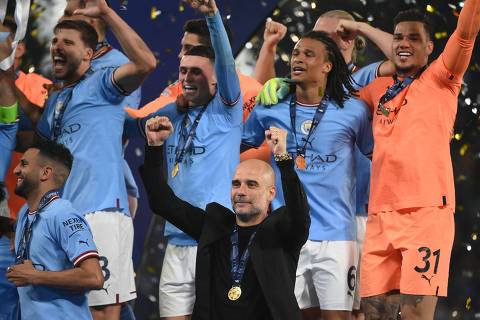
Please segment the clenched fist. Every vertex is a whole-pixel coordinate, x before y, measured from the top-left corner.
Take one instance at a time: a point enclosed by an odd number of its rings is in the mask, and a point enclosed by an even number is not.
[[[273,47],[277,45],[285,36],[287,31],[287,27],[281,23],[270,20],[269,19],[266,23],[264,34],[264,45],[268,45],[269,47]]]
[[[164,141],[173,133],[174,129],[172,124],[168,117],[163,117],[157,116],[146,121],[145,132],[147,137],[148,145],[151,146],[159,146],[163,145]]]
[[[270,129],[265,131],[266,140],[272,151],[274,155],[281,155],[286,153],[287,152],[286,143],[287,131],[283,129],[277,128],[272,126]]]

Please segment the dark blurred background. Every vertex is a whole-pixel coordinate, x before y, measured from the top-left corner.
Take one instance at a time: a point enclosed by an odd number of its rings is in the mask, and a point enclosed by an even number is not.
[[[334,0],[309,1],[295,0],[217,0],[218,7],[233,31],[234,39],[233,50],[237,58],[237,65],[246,74],[252,73],[263,38],[264,22],[269,17],[288,26],[288,33],[279,46],[276,60],[277,74],[286,75],[289,71],[288,61],[291,50],[301,34],[311,29],[319,15],[327,10],[342,9],[352,13],[357,20],[367,22],[388,32],[393,32],[393,18],[399,11],[414,7],[426,12],[433,22],[435,31],[435,49],[432,59],[438,56],[456,25],[458,15],[464,1],[433,0],[429,1],[411,0]],[[460,94],[456,124],[451,146],[451,151],[455,175],[457,203],[456,214],[456,236],[451,261],[449,297],[439,301],[436,319],[480,319],[480,213],[480,123],[479,119],[480,89],[480,58],[477,44]],[[166,86],[177,79],[179,42],[183,34],[182,27],[186,20],[200,17],[179,0],[160,1],[156,0],[110,0],[113,7],[145,40],[158,58],[158,68],[143,85],[143,103],[155,99]],[[137,287],[138,297],[134,306],[137,319],[158,319],[158,281],[163,256],[164,244],[162,237],[163,222],[152,216],[144,197],[145,193],[137,174],[137,169],[143,160],[143,141],[132,140],[127,151],[127,158],[134,172],[142,194],[135,223],[134,261],[137,274]],[[62,12],[66,0],[36,0],[31,2],[31,13],[26,39],[28,51],[22,68],[27,72],[38,72],[48,76],[49,62],[48,45],[53,25]],[[383,59],[383,54],[370,42],[366,50],[357,58],[360,66]],[[16,1],[9,0],[9,10],[13,10]],[[111,42],[118,47],[114,39],[110,37]]]

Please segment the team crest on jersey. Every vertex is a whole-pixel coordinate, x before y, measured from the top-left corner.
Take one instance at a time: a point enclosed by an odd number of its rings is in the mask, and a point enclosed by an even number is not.
[[[301,126],[301,130],[303,134],[308,135],[309,132],[311,128],[312,124],[312,120],[307,120],[303,122],[302,122]]]

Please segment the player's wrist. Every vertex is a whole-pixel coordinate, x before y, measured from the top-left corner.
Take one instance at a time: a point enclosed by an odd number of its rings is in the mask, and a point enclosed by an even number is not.
[[[277,46],[279,42],[275,40],[270,40],[266,39],[268,40],[264,40],[264,44],[262,48],[265,50],[266,50],[271,53],[276,53],[277,49]]]
[[[212,9],[207,12],[206,13],[207,16],[210,17],[214,17],[218,12],[219,11],[218,8],[216,8],[216,7]]]
[[[372,26],[367,23],[363,22],[356,22],[356,32],[357,34],[362,36],[366,36],[366,32],[367,34],[369,29],[370,30],[374,29]]]
[[[39,285],[40,283],[39,279],[40,271],[34,269],[30,272],[32,273],[27,278],[27,283],[30,285]]]
[[[291,154],[285,151],[283,152],[279,152],[274,154],[274,160],[277,162],[279,162],[288,160],[292,160],[292,158]]]
[[[157,147],[162,146],[163,146],[164,142],[164,140],[155,140],[149,139],[147,136],[147,142],[148,146],[154,146],[152,147],[159,146]]]

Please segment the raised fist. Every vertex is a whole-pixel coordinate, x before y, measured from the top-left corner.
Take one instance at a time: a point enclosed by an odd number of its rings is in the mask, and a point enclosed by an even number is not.
[[[174,131],[173,126],[168,117],[157,116],[146,121],[145,130],[147,141],[149,146],[161,146],[164,142]]]
[[[277,128],[272,126],[270,129],[265,131],[265,135],[267,142],[273,153],[273,154],[278,155],[285,154],[287,151],[286,145],[287,131],[283,129]]]
[[[287,31],[287,27],[281,23],[270,20],[268,20],[265,27],[264,34],[264,45],[269,45],[267,46],[273,47],[277,45],[285,36]]]

